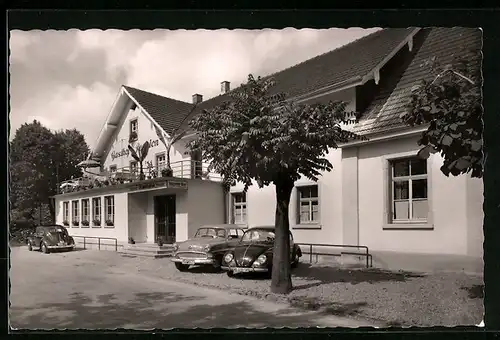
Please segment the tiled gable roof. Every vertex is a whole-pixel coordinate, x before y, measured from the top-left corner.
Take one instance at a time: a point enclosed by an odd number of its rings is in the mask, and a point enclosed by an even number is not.
[[[449,63],[455,55],[462,55],[472,48],[480,48],[482,36],[480,30],[475,28],[431,28],[423,29],[415,39],[413,53],[409,54],[405,62],[393,69],[387,77],[381,80],[380,86],[375,97],[365,111],[361,113],[360,121],[353,127],[353,131],[360,134],[378,133],[394,129],[401,128],[405,126],[399,117],[403,113],[408,102],[412,87],[423,79],[430,80],[433,76],[430,71],[430,65],[424,65],[425,61],[434,56],[443,64]]]
[[[123,86],[127,91],[150,116],[163,128],[166,133],[170,133],[179,127],[191,110],[192,104],[151,93],[128,86]]]
[[[306,94],[314,90],[345,81],[357,76],[364,77],[369,73],[380,63],[400,44],[413,32],[413,28],[392,28],[378,31],[338,48],[271,75],[263,78],[272,78],[276,81],[276,85],[271,91],[276,92],[285,92],[289,98]],[[193,104],[165,97],[130,87],[123,86],[167,133],[179,127],[191,110]],[[196,111],[213,108],[229,98],[228,94],[224,94],[212,98],[200,103]]]

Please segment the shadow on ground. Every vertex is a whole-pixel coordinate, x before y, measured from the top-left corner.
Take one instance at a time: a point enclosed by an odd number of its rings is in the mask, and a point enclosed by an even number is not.
[[[264,327],[299,327],[316,326],[317,315],[313,314],[296,313],[296,309],[287,309],[276,312],[264,312],[256,309],[248,302],[242,302],[212,305],[200,297],[192,297],[171,293],[150,292],[152,293],[136,293],[131,300],[120,301],[112,294],[100,295],[96,299],[92,299],[82,293],[73,293],[69,301],[65,302],[41,305],[34,309],[11,307],[10,314],[11,326],[18,329],[114,329],[118,328],[135,329],[199,328]],[[338,305],[332,314],[339,315],[352,315],[355,309],[351,306],[344,306]]]
[[[409,279],[416,278],[425,277],[425,274],[402,271],[395,272],[372,268],[368,269],[354,269],[325,266],[315,266],[308,264],[300,264],[298,268],[293,273],[293,277],[316,282],[294,286],[294,290],[306,289],[324,284],[335,283],[349,283],[354,285],[365,282],[369,283],[388,282],[404,282]]]
[[[483,299],[484,297],[484,284],[477,284],[475,285],[474,285],[466,287],[461,287],[461,289],[467,291],[469,299]]]

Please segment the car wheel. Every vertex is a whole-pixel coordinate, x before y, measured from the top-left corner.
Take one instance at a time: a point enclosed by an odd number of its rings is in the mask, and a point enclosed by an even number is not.
[[[41,245],[41,251],[46,254],[50,253],[49,252],[49,250],[46,245],[44,241]]]
[[[235,273],[234,275],[233,271],[229,270],[227,272],[227,276],[230,277],[234,277]]]
[[[184,272],[188,270],[189,266],[181,263],[176,262],[175,265],[175,266],[179,271]]]
[[[28,241],[28,250],[30,251],[34,250],[33,249],[31,242],[32,241]]]
[[[293,268],[297,268],[299,263],[299,256],[297,252],[294,257],[294,259],[292,263],[291,262],[291,267]]]

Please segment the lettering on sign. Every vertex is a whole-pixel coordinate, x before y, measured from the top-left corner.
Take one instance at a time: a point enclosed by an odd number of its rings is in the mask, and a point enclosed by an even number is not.
[[[111,156],[112,160],[115,160],[117,158],[125,156],[128,157],[130,154],[130,150],[127,148],[123,148],[119,151],[113,151],[111,152]],[[159,144],[159,140],[157,139],[155,140],[151,139],[148,141],[151,147],[157,147]]]
[[[182,181],[178,181],[166,180],[164,181],[157,181],[146,183],[140,183],[130,187],[130,190],[145,190],[149,189],[168,188],[187,188],[187,183]]]

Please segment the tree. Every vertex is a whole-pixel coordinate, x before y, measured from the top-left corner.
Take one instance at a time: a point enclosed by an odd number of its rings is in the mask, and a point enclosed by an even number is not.
[[[41,217],[46,222],[45,210],[49,209],[52,221],[55,216],[54,208],[50,202],[50,196],[57,194],[57,183],[72,176],[81,177],[81,170],[76,165],[85,158],[88,152],[88,147],[82,134],[76,130],[69,130],[53,133],[36,120],[31,123],[26,123],[18,128],[9,146],[10,198],[11,221],[37,221]],[[40,212],[41,207],[45,207],[44,211]]]
[[[345,107],[347,103],[339,102],[325,104],[301,105],[285,100],[284,93],[272,94],[271,90],[274,82],[270,80],[255,79],[250,75],[247,83],[242,85],[238,90],[230,93],[230,99],[211,110],[205,110],[191,120],[190,125],[198,134],[198,138],[187,144],[192,151],[202,152],[202,159],[210,161],[210,168],[223,176],[226,186],[241,181],[245,186],[245,192],[254,180],[260,188],[274,183],[277,202],[275,219],[276,233],[273,258],[271,292],[288,294],[292,288],[290,268],[289,220],[288,211],[292,189],[296,180],[303,176],[316,181],[323,171],[331,171],[332,165],[325,157],[330,148],[336,148],[339,142],[348,142],[358,136],[342,129],[341,125],[346,119]]]
[[[471,172],[471,177],[482,177],[483,169],[483,145],[482,134],[483,130],[482,115],[482,99],[481,88],[482,80],[480,66],[481,55],[479,50],[472,50],[467,53],[460,53],[461,57],[456,57],[449,63],[443,65],[435,56],[425,63],[430,66],[431,78],[422,80],[418,85],[413,88],[407,111],[401,115],[402,120],[411,126],[428,125],[427,130],[423,132],[418,142],[422,147],[418,155],[423,158],[428,158],[430,154],[439,152],[445,160],[440,170],[447,176],[451,175],[455,176]]]

